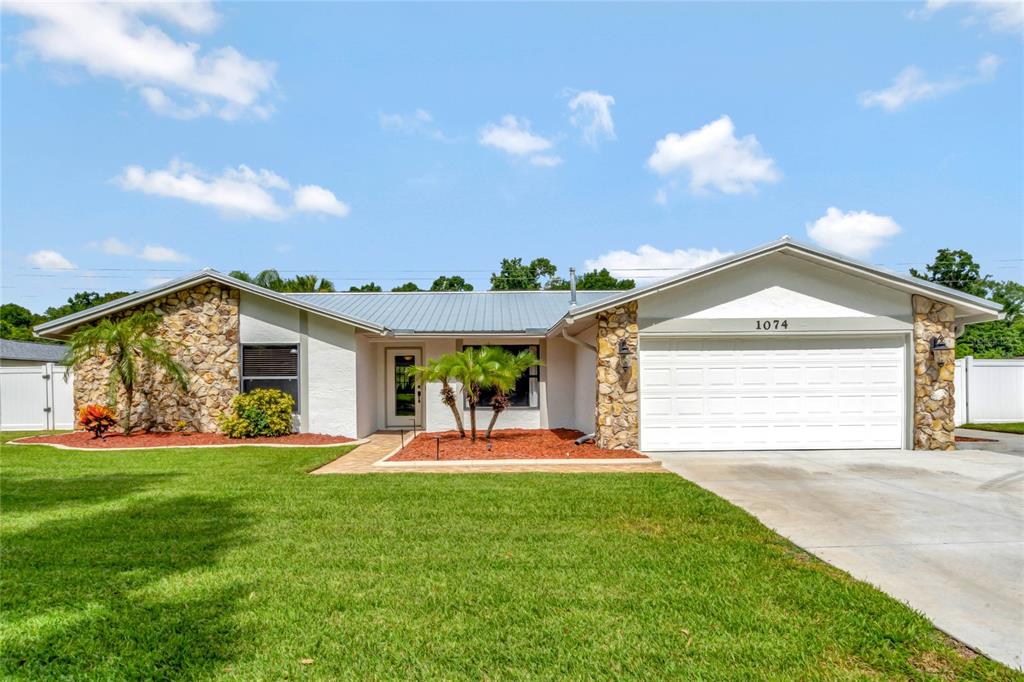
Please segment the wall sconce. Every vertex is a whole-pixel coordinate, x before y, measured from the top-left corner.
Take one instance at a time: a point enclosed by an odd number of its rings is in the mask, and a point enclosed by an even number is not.
[[[937,336],[932,338],[930,345],[930,349],[933,356],[939,357],[940,355],[953,350],[950,346],[948,346],[942,337]]]
[[[623,368],[628,370],[630,368],[632,361],[632,354],[626,339],[623,338],[619,340],[617,350],[620,362]]]

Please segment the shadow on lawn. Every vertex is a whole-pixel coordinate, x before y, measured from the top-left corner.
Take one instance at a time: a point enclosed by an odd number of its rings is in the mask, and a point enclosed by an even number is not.
[[[83,503],[97,503],[111,501],[139,492],[177,476],[179,474],[111,474],[74,477],[31,477],[5,476],[0,484],[3,513],[36,512],[65,505]]]
[[[223,552],[239,543],[241,532],[251,521],[229,501],[190,496],[165,500],[139,501],[117,510],[57,521],[4,538],[3,588],[0,605],[5,617],[2,658],[4,675],[36,677],[155,678],[195,678],[221,671],[235,656],[243,634],[231,618],[249,587],[239,581],[222,579],[209,570]]]

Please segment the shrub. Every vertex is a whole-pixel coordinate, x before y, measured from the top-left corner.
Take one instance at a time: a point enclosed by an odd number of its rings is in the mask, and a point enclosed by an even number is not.
[[[104,438],[107,431],[117,424],[117,419],[115,413],[107,407],[96,404],[90,404],[83,407],[80,411],[78,420],[80,424],[85,430],[93,433],[95,438]]]
[[[221,416],[220,423],[222,432],[230,438],[245,438],[286,435],[292,432],[292,411],[295,403],[291,396],[277,389],[258,389],[233,397],[231,403],[233,414]]]

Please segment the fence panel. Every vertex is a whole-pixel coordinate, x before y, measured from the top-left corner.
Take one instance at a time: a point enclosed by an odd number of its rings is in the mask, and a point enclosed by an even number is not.
[[[967,357],[956,361],[956,371],[954,377],[956,408],[955,421],[957,425],[964,423],[992,423],[1024,421],[1024,358],[998,359],[978,359]]]

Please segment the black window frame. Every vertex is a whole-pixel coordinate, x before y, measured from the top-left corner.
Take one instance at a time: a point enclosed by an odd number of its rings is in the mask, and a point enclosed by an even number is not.
[[[240,368],[239,377],[241,394],[260,388],[277,388],[281,390],[280,386],[254,386],[247,389],[246,382],[275,381],[294,381],[295,385],[293,414],[300,415],[302,410],[301,397],[301,349],[299,343],[241,343],[240,348]],[[271,375],[266,374],[246,375],[245,353],[247,348],[286,348],[294,351],[295,361],[295,375],[285,375],[281,374]]]
[[[527,369],[517,381],[517,387],[509,396],[509,409],[520,410],[538,410],[540,406],[539,401],[540,366],[536,365]],[[510,344],[499,343],[483,343],[479,344],[463,344],[463,350],[489,346],[502,348],[516,354],[524,350],[531,350],[538,359],[540,359],[540,345],[536,343]],[[490,402],[494,395],[493,389],[483,389],[478,407],[490,410]],[[530,383],[534,379],[537,383],[537,405],[530,405]],[[525,400],[525,404],[516,404],[516,399]],[[525,390],[520,394],[520,383]],[[466,409],[469,402],[464,400]]]

